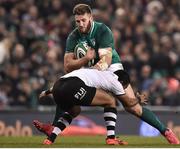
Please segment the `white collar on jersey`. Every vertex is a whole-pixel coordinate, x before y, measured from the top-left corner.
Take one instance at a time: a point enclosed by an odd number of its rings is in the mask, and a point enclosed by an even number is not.
[[[92,33],[94,28],[94,20],[91,25],[89,36],[91,36]]]

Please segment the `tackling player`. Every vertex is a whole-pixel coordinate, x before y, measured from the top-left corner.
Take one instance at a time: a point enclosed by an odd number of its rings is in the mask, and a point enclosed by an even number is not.
[[[130,82],[122,83],[125,85],[122,85],[121,71],[119,70],[114,72],[106,71],[99,71],[95,69],[79,69],[65,75],[55,82],[54,86],[50,90],[42,92],[41,97],[52,93],[55,101],[58,107],[65,111],[64,115],[58,119],[54,126],[55,126],[52,132],[48,137],[48,138],[44,140],[43,144],[49,145],[53,143],[58,135],[71,123],[72,119],[71,112],[74,106],[98,106],[109,107],[113,108],[117,106],[116,105],[115,99],[118,99],[123,105],[126,111],[127,111],[159,130],[161,134],[165,137],[170,144],[179,144],[179,140],[175,135],[170,129],[165,127],[163,123],[161,123],[155,114],[146,108],[141,106],[139,101],[135,101],[128,97],[125,92],[124,89]],[[149,115],[151,116],[147,116],[147,112]]]

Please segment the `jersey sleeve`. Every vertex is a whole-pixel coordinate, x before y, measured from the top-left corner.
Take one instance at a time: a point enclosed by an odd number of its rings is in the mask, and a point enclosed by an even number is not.
[[[125,94],[125,93],[124,89],[122,85],[118,80],[116,75],[114,73],[112,77],[108,77],[111,78],[109,81],[111,85],[110,84],[110,89],[109,89],[113,94],[119,96],[117,95],[121,95]]]
[[[98,40],[99,48],[105,48],[109,47],[113,48],[114,46],[114,42],[112,32],[105,24],[104,25],[103,23],[99,29],[98,36]]]
[[[114,85],[111,89],[111,91],[113,94],[118,96],[119,95],[124,95],[125,93],[124,89],[121,83],[119,82],[115,84],[117,85],[115,87]]]
[[[75,36],[72,34],[70,34],[67,39],[66,42],[66,46],[65,53],[69,53],[74,52],[74,49],[77,43],[76,44]]]

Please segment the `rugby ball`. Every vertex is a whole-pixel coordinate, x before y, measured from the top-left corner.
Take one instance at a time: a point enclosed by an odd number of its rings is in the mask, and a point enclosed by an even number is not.
[[[89,47],[86,43],[78,43],[75,48],[74,51],[75,56],[78,60],[79,59],[85,56]],[[90,67],[94,65],[94,59],[90,60],[88,63],[88,67]]]

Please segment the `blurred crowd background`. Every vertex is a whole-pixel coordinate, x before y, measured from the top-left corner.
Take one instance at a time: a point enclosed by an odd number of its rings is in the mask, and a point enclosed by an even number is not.
[[[104,23],[111,28],[114,36],[116,49],[120,56],[125,69],[129,72],[134,89],[149,95],[149,105],[180,106],[180,86],[179,84],[180,76],[180,1],[178,0],[80,0],[4,0],[0,0],[0,109],[2,110],[8,107],[24,107],[28,109],[35,109],[40,105],[54,105],[53,101],[49,99],[41,101],[37,100],[39,93],[43,90],[51,86],[53,82],[60,76],[64,74],[63,69],[63,59],[66,39],[68,35],[74,28],[74,22],[72,12],[73,7],[78,3],[85,3],[90,5],[93,10],[94,19]]]

